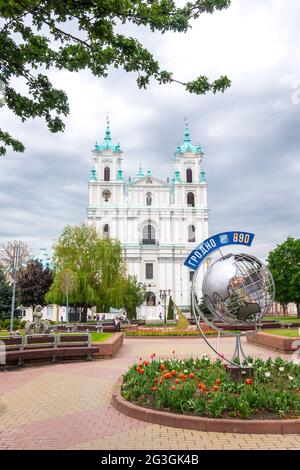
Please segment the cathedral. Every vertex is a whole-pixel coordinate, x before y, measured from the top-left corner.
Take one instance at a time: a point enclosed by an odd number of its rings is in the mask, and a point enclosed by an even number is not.
[[[205,172],[202,167],[203,152],[200,145],[192,145],[188,123],[186,121],[183,144],[177,146],[172,158],[173,176],[165,181],[148,171],[144,174],[141,163],[136,175],[125,180],[123,173],[123,153],[119,143],[112,143],[109,121],[107,119],[107,126],[103,143],[96,143],[92,152],[94,161],[89,183],[88,223],[96,226],[97,230],[102,236],[116,238],[121,242],[129,274],[134,276],[147,286],[147,297],[145,303],[138,309],[137,318],[149,320],[165,320],[170,296],[187,315],[190,309],[190,299],[191,283],[194,272],[182,265],[186,257],[195,246],[208,237],[207,186]],[[198,274],[197,283],[202,286],[203,271]]]

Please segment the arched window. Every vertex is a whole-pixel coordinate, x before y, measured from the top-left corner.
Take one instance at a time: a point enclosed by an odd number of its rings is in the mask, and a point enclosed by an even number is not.
[[[146,204],[147,206],[151,206],[152,204],[152,197],[151,193],[147,193],[146,198]]]
[[[188,242],[195,242],[195,226],[193,225],[189,225],[188,228]]]
[[[149,291],[148,293],[147,291],[146,298],[146,305],[149,306],[155,306],[156,304],[156,297],[154,293]]]
[[[142,238],[143,236],[142,243],[145,244],[149,244],[151,245],[156,243],[155,238],[155,229],[150,223],[143,228]]]
[[[195,198],[194,193],[190,192],[188,193],[187,194],[187,205],[193,207],[195,206]]]
[[[103,235],[106,239],[107,238],[110,236],[110,228],[108,224],[105,224],[103,227]]]
[[[104,181],[110,181],[110,169],[109,167],[105,167],[104,170]]]
[[[192,171],[190,168],[186,170],[186,182],[188,183],[192,183],[193,181]]]

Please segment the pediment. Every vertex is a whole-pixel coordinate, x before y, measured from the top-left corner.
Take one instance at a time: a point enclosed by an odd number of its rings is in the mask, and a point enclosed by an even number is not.
[[[147,175],[144,177],[138,178],[132,181],[129,185],[131,187],[143,187],[147,188],[152,187],[169,187],[169,183],[168,183],[157,178],[151,175]]]

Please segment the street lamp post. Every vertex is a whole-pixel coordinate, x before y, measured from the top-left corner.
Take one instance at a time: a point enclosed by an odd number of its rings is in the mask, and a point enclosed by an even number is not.
[[[69,314],[68,316],[69,305],[68,288],[68,270],[66,273],[66,320],[68,324],[69,320]]]
[[[10,334],[13,334],[13,323],[14,317],[15,303],[16,283],[16,275],[18,268],[19,260],[20,248],[20,244],[19,242],[15,245],[14,249],[13,264],[13,289],[11,307],[10,329]]]
[[[171,290],[169,289],[161,289],[160,292],[160,297],[164,302],[164,322],[166,325],[167,321],[166,304],[167,295],[170,296]]]

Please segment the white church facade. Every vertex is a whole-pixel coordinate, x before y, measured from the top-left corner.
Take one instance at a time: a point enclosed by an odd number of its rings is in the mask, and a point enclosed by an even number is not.
[[[173,176],[165,181],[150,172],[144,174],[141,164],[136,176],[125,181],[123,174],[123,154],[119,145],[112,142],[108,121],[103,144],[96,143],[93,152],[93,166],[89,183],[88,223],[95,225],[100,235],[120,239],[127,265],[128,274],[136,276],[138,280],[147,286],[147,301],[138,310],[138,317],[150,320],[164,319],[170,295],[182,310],[188,313],[190,306],[190,290],[193,273],[182,264],[191,250],[208,236],[207,184],[202,164],[204,154],[200,145],[192,145],[188,125],[186,124],[183,144],[177,147],[172,160]],[[197,277],[200,284],[204,272]]]

